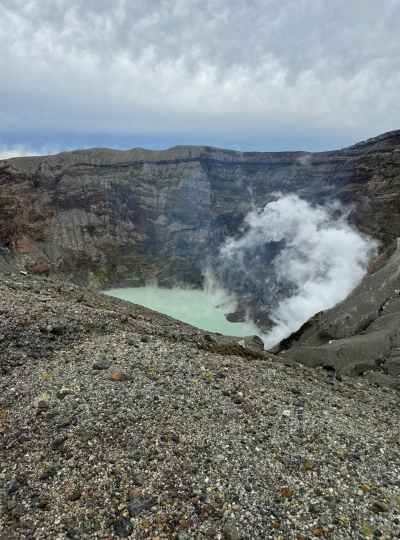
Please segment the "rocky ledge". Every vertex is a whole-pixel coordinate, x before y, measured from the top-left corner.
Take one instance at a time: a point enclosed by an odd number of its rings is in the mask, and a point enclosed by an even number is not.
[[[358,378],[340,377],[320,367],[316,369],[263,352],[257,337],[241,340],[208,333],[147,309],[65,282],[22,275],[0,277],[0,496],[1,500],[0,539],[165,539],[296,539],[398,538],[400,534],[400,486],[399,393]]]

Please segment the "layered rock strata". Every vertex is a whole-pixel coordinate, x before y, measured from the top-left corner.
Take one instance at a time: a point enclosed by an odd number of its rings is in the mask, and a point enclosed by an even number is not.
[[[156,278],[161,285],[168,286],[179,283],[201,286],[203,265],[211,263],[225,237],[236,235],[245,217],[254,207],[262,207],[272,199],[275,192],[294,192],[309,200],[322,203],[329,199],[336,198],[354,207],[350,218],[360,230],[379,239],[386,246],[400,235],[399,198],[398,181],[400,174],[400,131],[395,131],[342,150],[318,153],[296,152],[269,153],[255,152],[238,152],[207,147],[178,146],[164,151],[149,151],[138,148],[128,151],[100,149],[74,151],[51,156],[16,158],[0,161],[0,268],[10,270],[10,263],[38,274],[56,274],[80,283],[99,287],[137,285],[149,278]],[[262,286],[256,276],[248,285],[254,309],[262,309]]]

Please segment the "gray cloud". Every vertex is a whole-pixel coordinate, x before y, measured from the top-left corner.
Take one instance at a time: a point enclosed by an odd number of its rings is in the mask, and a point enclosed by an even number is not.
[[[2,133],[53,132],[84,133],[149,134],[170,133],[229,136],[244,140],[253,137],[284,137],[295,134],[311,137],[353,136],[355,140],[400,127],[399,95],[400,85],[400,67],[398,21],[400,17],[399,0],[387,0],[382,5],[375,1],[313,0],[190,0],[115,1],[95,0],[2,0],[0,7],[0,120]]]

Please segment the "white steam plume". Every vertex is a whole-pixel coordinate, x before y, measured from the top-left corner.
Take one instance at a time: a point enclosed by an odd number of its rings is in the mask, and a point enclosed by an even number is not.
[[[269,334],[262,336],[267,349],[271,347],[300,327],[310,317],[322,310],[330,308],[343,299],[356,287],[366,273],[367,266],[371,258],[377,251],[377,242],[362,234],[347,223],[348,213],[344,214],[338,202],[326,207],[314,206],[295,195],[279,195],[279,199],[266,205],[264,209],[251,212],[245,219],[245,232],[241,238],[228,240],[221,249],[220,254],[224,267],[235,265],[242,273],[251,274],[253,266],[260,266],[259,253],[270,243],[279,243],[279,250],[271,262],[266,263],[264,282],[262,286],[266,292],[264,296],[270,298],[270,317],[277,324]]]

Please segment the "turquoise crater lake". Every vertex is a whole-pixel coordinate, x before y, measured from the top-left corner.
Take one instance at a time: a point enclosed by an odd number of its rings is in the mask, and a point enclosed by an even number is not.
[[[179,289],[165,289],[154,287],[141,287],[139,288],[124,288],[108,290],[106,294],[144,306],[158,312],[165,314],[203,330],[234,336],[244,336],[254,332],[247,323],[231,323],[227,321],[224,314],[234,310],[234,300],[223,294],[212,294],[201,290]],[[222,304],[224,307],[216,307]]]

